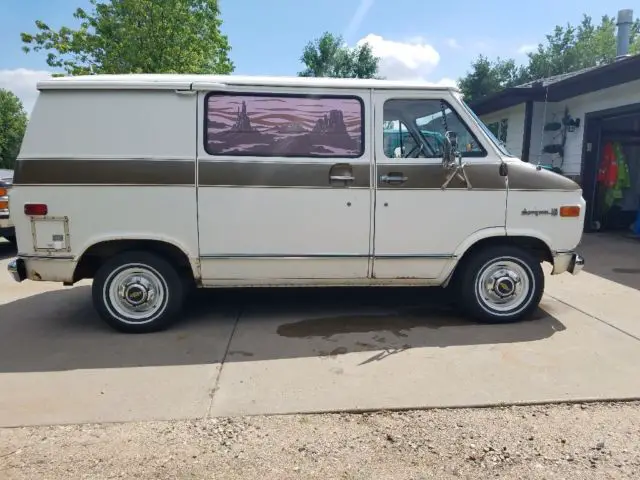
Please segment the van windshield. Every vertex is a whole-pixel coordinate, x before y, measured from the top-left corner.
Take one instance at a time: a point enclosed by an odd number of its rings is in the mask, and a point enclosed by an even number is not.
[[[466,103],[463,99],[460,98],[460,101],[465,109],[472,117],[490,140],[498,149],[502,155],[512,157],[516,156],[507,150],[506,145],[497,138],[485,124]]]

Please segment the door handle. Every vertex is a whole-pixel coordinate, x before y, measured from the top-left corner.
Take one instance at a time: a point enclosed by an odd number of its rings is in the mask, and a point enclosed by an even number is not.
[[[405,183],[408,179],[408,177],[404,176],[401,172],[399,173],[394,172],[387,175],[384,175],[380,176],[380,180],[382,183],[393,184],[400,184]]]
[[[342,181],[351,182],[355,180],[355,177],[351,175],[331,175],[330,178],[331,181]]]

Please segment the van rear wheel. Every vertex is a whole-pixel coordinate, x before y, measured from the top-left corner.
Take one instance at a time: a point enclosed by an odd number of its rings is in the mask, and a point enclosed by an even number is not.
[[[466,313],[478,321],[485,323],[506,323],[520,320],[530,315],[539,306],[544,290],[544,273],[538,259],[526,250],[513,246],[487,247],[475,253],[463,267],[458,285],[463,307]]]
[[[104,263],[99,269],[94,278],[92,292],[94,307],[105,322],[116,330],[127,333],[147,333],[165,329],[176,319],[182,308],[184,297],[184,282],[174,267],[168,262],[152,253],[141,251],[130,251],[118,255]]]

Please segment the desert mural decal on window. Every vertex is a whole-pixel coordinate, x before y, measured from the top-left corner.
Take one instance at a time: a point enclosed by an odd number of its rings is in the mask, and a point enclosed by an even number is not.
[[[213,155],[299,156],[304,157],[350,157],[359,156],[362,152],[362,105],[357,99],[345,98],[317,98],[240,95],[213,95],[208,98],[207,109],[207,151]]]

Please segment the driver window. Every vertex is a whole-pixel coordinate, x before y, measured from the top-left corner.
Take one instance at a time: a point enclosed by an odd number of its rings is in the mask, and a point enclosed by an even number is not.
[[[446,131],[454,131],[457,135],[460,152],[463,157],[481,157],[487,154],[465,124],[447,102],[434,99],[427,100],[399,99],[387,100],[384,105],[383,144],[385,156],[392,159],[403,158],[441,158],[443,154],[443,145]]]

